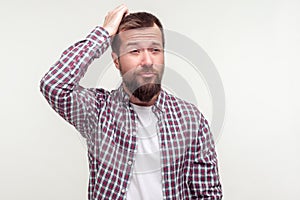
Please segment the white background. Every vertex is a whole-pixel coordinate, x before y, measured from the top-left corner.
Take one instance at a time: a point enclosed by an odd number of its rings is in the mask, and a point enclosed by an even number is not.
[[[157,15],[167,29],[182,33],[197,42],[208,54],[215,64],[223,81],[226,97],[226,117],[223,130],[217,144],[220,171],[225,200],[273,200],[300,199],[299,189],[300,167],[299,151],[300,119],[298,115],[300,111],[299,79],[300,25],[300,1],[278,0],[235,0],[223,1],[219,0],[161,1],[129,1],[124,1],[132,11],[147,10]],[[77,200],[87,199],[88,168],[85,147],[77,132],[54,112],[48,105],[39,92],[39,81],[52,64],[57,60],[64,49],[75,42],[83,38],[97,25],[101,25],[107,12],[117,6],[122,1],[70,0],[47,0],[7,1],[1,0],[0,5],[1,35],[0,39],[1,51],[1,90],[0,189],[0,199],[11,200],[19,199],[42,200],[64,199]]]

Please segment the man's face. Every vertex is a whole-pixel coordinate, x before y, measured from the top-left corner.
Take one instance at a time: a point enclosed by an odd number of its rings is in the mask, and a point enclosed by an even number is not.
[[[121,42],[118,60],[114,59],[117,67],[119,69],[123,79],[123,82],[130,93],[131,93],[140,100],[146,102],[150,101],[161,89],[161,82],[163,74],[164,68],[164,54],[162,36],[161,30],[156,26],[140,29],[136,29],[125,31],[120,33],[120,38]]]

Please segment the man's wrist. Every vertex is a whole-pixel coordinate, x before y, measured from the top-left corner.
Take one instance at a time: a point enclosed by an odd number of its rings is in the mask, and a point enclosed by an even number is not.
[[[97,46],[106,48],[110,45],[110,41],[111,39],[107,30],[106,30],[102,27],[101,26],[97,26],[86,38],[88,40],[92,42],[97,44]]]

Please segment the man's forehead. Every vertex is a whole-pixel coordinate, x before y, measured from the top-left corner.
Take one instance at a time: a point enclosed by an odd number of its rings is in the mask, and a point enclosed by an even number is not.
[[[119,35],[121,39],[124,44],[129,44],[136,43],[144,41],[152,41],[156,43],[161,43],[162,41],[162,35],[161,31],[157,26],[153,26],[153,27],[142,28],[134,29],[129,30],[120,32]]]

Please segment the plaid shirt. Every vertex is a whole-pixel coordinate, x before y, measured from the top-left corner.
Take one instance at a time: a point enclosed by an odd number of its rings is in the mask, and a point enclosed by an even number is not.
[[[104,53],[110,45],[110,39],[108,34],[102,27],[96,27],[84,40],[77,43],[65,50],[61,57],[42,79],[40,85],[41,92],[54,110],[77,129],[86,140],[88,148],[89,169],[90,173],[88,194],[89,200],[110,199],[108,200],[125,199],[130,182],[137,149],[137,116],[129,102],[129,97],[121,86],[117,89],[110,92],[103,89],[87,89],[80,86],[79,81],[84,75],[90,63]],[[161,173],[164,199],[180,200],[195,199],[222,199],[222,193],[217,164],[217,159],[212,135],[207,121],[195,106],[171,95],[162,89],[152,110],[158,118],[157,129],[161,155]]]

